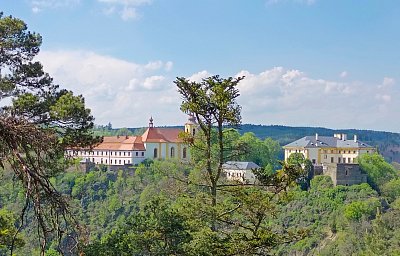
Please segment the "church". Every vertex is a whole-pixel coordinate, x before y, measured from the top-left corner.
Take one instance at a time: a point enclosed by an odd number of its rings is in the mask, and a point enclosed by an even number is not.
[[[108,166],[130,166],[138,164],[142,162],[146,159],[156,160],[165,159],[175,159],[183,161],[189,161],[190,155],[188,145],[184,143],[178,134],[185,132],[195,136],[198,126],[193,116],[189,115],[188,121],[185,123],[184,130],[178,128],[154,127],[153,118],[151,117],[146,131],[140,136],[107,136],[103,138],[103,142],[99,144],[91,150],[85,149],[68,149],[66,153],[68,156],[81,158],[84,163],[92,163],[97,165],[102,164]]]

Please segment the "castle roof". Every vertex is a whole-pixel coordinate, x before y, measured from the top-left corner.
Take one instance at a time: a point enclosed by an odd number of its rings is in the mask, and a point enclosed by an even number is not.
[[[141,137],[143,142],[151,143],[163,142],[178,143],[183,141],[179,138],[179,133],[183,131],[182,130],[178,128],[167,128],[149,127],[144,133]]]
[[[259,168],[261,167],[259,166],[253,162],[243,162],[233,161],[229,161],[222,165],[223,169],[228,170],[249,170]]]
[[[358,141],[350,140],[346,140],[335,137],[323,136],[316,136],[319,137],[313,136],[306,136],[302,138],[295,141],[284,146],[284,148],[300,148],[298,147],[305,148],[373,148],[373,147],[363,142],[356,140]]]
[[[145,150],[145,149],[144,145],[140,136],[107,136],[103,137],[103,142],[98,145],[93,149],[97,150]]]

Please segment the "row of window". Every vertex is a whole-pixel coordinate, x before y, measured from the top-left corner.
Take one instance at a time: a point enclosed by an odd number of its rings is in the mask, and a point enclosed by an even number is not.
[[[331,155],[332,154],[337,154],[335,153],[343,154],[341,153],[346,154],[346,153],[350,154],[353,153],[351,154],[355,154],[358,152],[354,150],[353,151],[347,150],[348,151],[344,150],[330,150]],[[328,152],[328,150],[324,150],[324,154],[327,154]]]
[[[347,163],[356,163],[356,158],[352,158],[348,157],[349,158],[343,157],[344,158],[338,157],[337,163],[342,163],[340,162],[346,163],[347,160]],[[331,163],[335,163],[335,157],[331,157],[330,160]],[[328,156],[326,155],[324,155],[324,159],[328,159]]]
[[[175,148],[173,147],[171,147],[169,152],[170,158],[174,158],[175,156]],[[183,148],[182,154],[182,158],[185,159],[187,158],[187,149],[185,148]],[[153,153],[153,158],[158,158],[158,149],[156,148],[154,148]]]
[[[131,152],[127,151],[76,151],[75,150],[69,152],[69,155],[80,156],[91,155],[104,156],[108,156],[108,152],[110,156],[131,156]],[[139,153],[143,157],[145,153],[144,152],[137,152],[136,150],[135,155],[135,156],[139,156]]]
[[[116,164],[114,165],[120,164],[118,165],[125,164],[131,164],[131,160],[112,159],[110,159],[110,163],[109,164],[111,165]],[[95,158],[89,159],[91,158],[86,158],[88,159],[84,159],[90,161],[97,164],[108,164],[108,159],[105,159],[101,158],[99,162],[97,161],[96,163]]]

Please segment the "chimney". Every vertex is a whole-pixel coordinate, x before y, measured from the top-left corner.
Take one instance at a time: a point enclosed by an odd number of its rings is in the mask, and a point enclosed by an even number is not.
[[[347,140],[347,134],[342,134],[342,139],[343,141]]]
[[[354,138],[354,142],[357,142],[357,135],[355,133]]]
[[[316,133],[315,136],[315,140],[318,141],[318,133]]]
[[[338,133],[334,134],[334,137],[340,139],[341,141],[342,137],[342,134]]]

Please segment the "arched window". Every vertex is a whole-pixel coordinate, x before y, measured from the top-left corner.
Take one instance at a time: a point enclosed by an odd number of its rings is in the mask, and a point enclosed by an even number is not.
[[[153,158],[157,158],[158,156],[158,152],[157,148],[154,149]]]
[[[170,157],[173,158],[175,157],[175,148],[173,147],[171,147],[170,152]]]
[[[187,149],[185,148],[183,148],[183,158],[185,159],[187,156]]]

